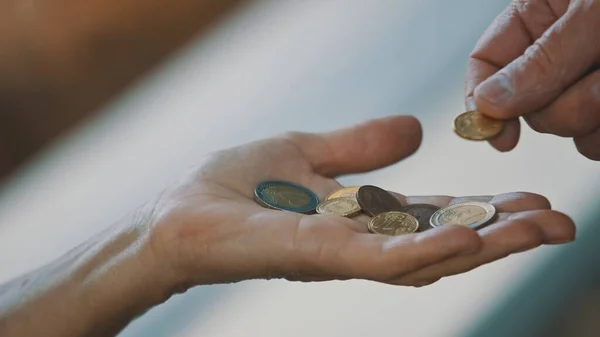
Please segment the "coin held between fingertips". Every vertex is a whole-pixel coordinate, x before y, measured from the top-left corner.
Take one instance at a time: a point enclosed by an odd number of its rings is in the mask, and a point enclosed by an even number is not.
[[[490,118],[484,115],[480,112],[476,110],[468,111],[457,116],[454,121],[453,126],[455,133],[463,139],[480,141],[492,139],[498,135],[503,131],[505,123],[504,121]]]

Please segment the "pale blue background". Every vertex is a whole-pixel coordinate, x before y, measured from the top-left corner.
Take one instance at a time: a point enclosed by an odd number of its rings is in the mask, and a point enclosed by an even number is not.
[[[473,143],[458,139],[449,128],[453,117],[463,110],[462,86],[468,54],[485,28],[509,2],[497,0],[404,0],[318,0],[310,1],[263,1],[239,11],[215,30],[207,39],[196,41],[105,109],[105,114],[71,133],[35,160],[0,195],[0,280],[5,280],[52,259],[107,226],[173,180],[184,170],[210,151],[291,130],[322,131],[345,126],[370,118],[394,114],[413,114],[424,123],[424,143],[418,153],[402,163],[367,175],[342,178],[346,184],[373,183],[407,194],[441,194],[472,195],[527,190],[548,195],[554,206],[580,220],[598,186],[598,165],[580,157],[569,141],[526,131],[516,152],[502,155],[483,143]],[[566,250],[547,246],[421,289],[393,287],[358,281],[315,284],[298,284],[281,281],[260,281],[196,288],[172,299],[135,321],[121,336],[385,336],[390,335],[428,337],[463,336],[504,300],[512,290]],[[519,325],[511,322],[512,334],[498,334],[519,336]]]

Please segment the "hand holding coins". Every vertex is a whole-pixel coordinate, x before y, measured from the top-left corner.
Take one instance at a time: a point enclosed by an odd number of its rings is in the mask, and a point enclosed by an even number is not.
[[[164,194],[152,208],[152,216],[140,217],[152,219],[150,236],[158,248],[153,254],[181,283],[172,288],[179,289],[195,285],[237,281],[256,278],[285,278],[290,280],[317,281],[337,279],[368,279],[390,284],[420,286],[450,275],[461,273],[506,256],[545,244],[560,243],[572,240],[574,233],[573,222],[567,217],[552,210],[544,197],[528,193],[514,193],[466,198],[443,196],[405,196],[371,185],[344,188],[334,178],[341,175],[365,172],[394,163],[416,151],[420,138],[420,126],[414,118],[398,116],[374,120],[349,128],[321,134],[293,133],[221,151],[206,159],[203,164],[179,185]]]
[[[371,233],[393,236],[408,234],[433,228],[451,225],[458,225],[478,229],[490,223],[496,217],[496,211],[493,205],[481,202],[464,202],[447,206],[441,209],[434,205],[426,204],[404,205],[391,193],[378,187],[369,185],[358,187],[342,188],[332,193],[323,201],[317,205],[317,196],[306,188],[290,182],[282,181],[266,181],[257,185],[255,192],[256,199],[259,204],[272,209],[292,211],[309,214],[314,212],[351,218],[363,213],[371,217],[366,226]]]

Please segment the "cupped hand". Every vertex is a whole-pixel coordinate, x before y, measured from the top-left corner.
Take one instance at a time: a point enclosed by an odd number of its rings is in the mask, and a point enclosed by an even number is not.
[[[579,151],[589,159],[600,160],[600,0],[514,0],[503,13],[498,16],[479,41],[469,60],[466,85],[466,102],[469,109],[477,109],[491,117],[508,120],[505,131],[490,143],[500,151],[510,151],[518,143],[520,131],[519,116],[523,118],[535,131],[573,138]]]
[[[499,212],[498,220],[492,225],[478,232],[465,227],[451,226],[403,236],[392,237],[369,233],[363,217],[351,219],[328,215],[306,215],[263,208],[254,201],[254,187],[263,180],[286,180],[308,187],[322,199],[342,186],[334,178],[344,174],[365,172],[392,164],[412,154],[420,145],[421,129],[417,119],[399,116],[375,120],[350,128],[323,134],[292,133],[215,153],[174,188],[164,193],[151,212],[151,243],[154,254],[168,265],[181,282],[180,288],[186,289],[194,285],[230,282],[259,278],[286,278],[291,280],[316,281],[339,279],[365,279],[393,284],[418,286],[431,283],[445,276],[462,273],[510,254],[527,250],[543,244],[565,243],[574,239],[574,225],[568,217],[550,209],[548,201],[542,196],[526,193],[512,193],[494,196],[481,196],[464,199],[445,196],[411,197],[397,196],[406,203],[429,203],[441,206],[466,200],[480,200],[492,203]]]

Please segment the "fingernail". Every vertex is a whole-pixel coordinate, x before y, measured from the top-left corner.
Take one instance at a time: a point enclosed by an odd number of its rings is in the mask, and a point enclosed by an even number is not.
[[[480,96],[494,105],[499,107],[506,104],[513,96],[513,88],[510,79],[506,75],[502,74],[498,74],[483,82],[476,90],[476,95]]]

